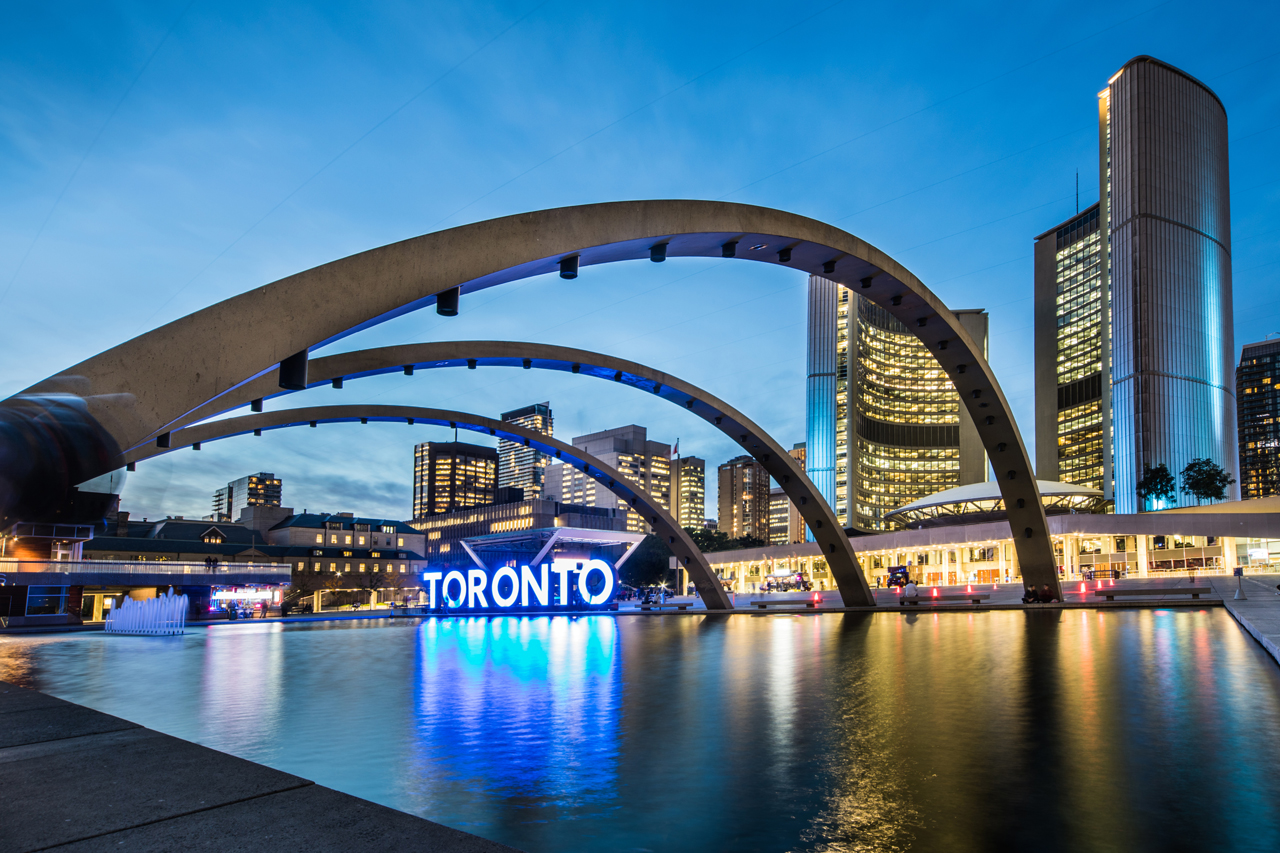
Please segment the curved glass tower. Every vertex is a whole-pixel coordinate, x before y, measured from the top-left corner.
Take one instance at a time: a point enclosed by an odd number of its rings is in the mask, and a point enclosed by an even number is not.
[[[1099,94],[1102,233],[1109,235],[1103,267],[1109,277],[1111,317],[1111,395],[1116,511],[1121,513],[1158,508],[1139,505],[1135,489],[1146,465],[1166,464],[1175,477],[1192,458],[1211,458],[1238,479],[1231,274],[1227,118],[1223,105],[1212,91],[1183,71],[1146,55],[1126,62]],[[1238,499],[1238,486],[1233,486],[1231,498]]]

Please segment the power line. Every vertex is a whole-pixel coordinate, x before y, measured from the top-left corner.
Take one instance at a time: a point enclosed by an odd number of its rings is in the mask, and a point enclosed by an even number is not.
[[[83,155],[62,187],[19,262],[0,297],[0,304],[4,301],[63,198],[86,162],[88,157],[127,98],[187,12],[196,1],[190,0],[174,20],[164,36],[152,51],[115,104],[86,149]]]
[[[186,283],[172,293],[143,323],[144,328],[171,302],[197,280],[236,245],[281,207],[340,159],[405,109],[432,89],[455,71],[551,1],[543,0],[538,4],[472,51],[386,115],[344,148],[296,187],[233,240]]]

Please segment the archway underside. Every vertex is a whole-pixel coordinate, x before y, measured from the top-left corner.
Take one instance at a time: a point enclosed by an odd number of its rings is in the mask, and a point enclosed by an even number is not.
[[[681,257],[734,257],[774,264],[830,279],[877,303],[917,334],[952,380],[975,423],[998,476],[1025,580],[1059,588],[1048,526],[1028,456],[1006,400],[982,352],[943,303],[912,274],[882,251],[833,226],[781,211],[733,203],[691,200],[653,200],[586,205],[525,213],[428,234],[328,263],[218,303],[104,352],[26,390],[25,396],[69,394],[83,399],[95,421],[126,451],[146,443],[213,399],[278,367],[291,387],[304,374],[309,351],[383,321],[454,296],[572,266],[576,269],[623,260]]]
[[[409,406],[341,405],[299,408],[213,421],[172,432],[170,446],[134,449],[126,455],[130,464],[166,453],[226,438],[284,428],[334,423],[391,422],[440,426],[470,431],[518,442],[579,468],[635,510],[667,544],[689,575],[709,611],[733,609],[732,601],[701,552],[674,518],[645,492],[631,484],[622,474],[592,455],[548,436],[507,423],[471,413]]]
[[[451,367],[474,368],[496,366],[566,372],[627,385],[657,396],[690,411],[733,440],[760,463],[797,508],[818,543],[846,606],[875,606],[875,600],[849,540],[830,506],[789,453],[751,419],[715,396],[687,382],[644,365],[600,353],[537,343],[492,341],[455,341],[403,345],[350,352],[314,359],[309,363],[307,386],[340,385],[346,380],[413,370]],[[189,416],[192,422],[273,396],[294,393],[279,388],[276,374],[269,374],[239,387]]]

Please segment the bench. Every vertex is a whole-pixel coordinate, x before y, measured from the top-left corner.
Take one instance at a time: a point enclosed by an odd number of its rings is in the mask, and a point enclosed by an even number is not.
[[[919,604],[923,602],[962,601],[968,601],[976,605],[992,596],[988,593],[978,593],[945,594],[925,596],[905,597],[899,599],[901,604]]]
[[[771,606],[798,606],[802,605],[809,609],[815,609],[818,603],[812,599],[793,599],[789,600],[750,601],[749,604],[756,607],[761,610],[764,610]]]
[[[657,610],[673,608],[684,611],[693,605],[689,602],[683,603],[641,603],[639,609],[643,611],[653,610]]]
[[[1199,599],[1201,594],[1209,594],[1213,592],[1212,587],[1169,587],[1153,588],[1149,587],[1131,588],[1112,587],[1095,590],[1095,596],[1105,596],[1106,600],[1113,601],[1116,596],[1173,595],[1189,594],[1195,599]]]

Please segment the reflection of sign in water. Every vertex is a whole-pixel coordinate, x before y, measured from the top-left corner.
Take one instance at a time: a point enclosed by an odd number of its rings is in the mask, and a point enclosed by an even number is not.
[[[617,586],[614,568],[602,559],[555,559],[549,564],[544,562],[535,570],[526,565],[518,569],[507,565],[494,570],[475,568],[460,570],[423,572],[423,580],[427,587],[429,608],[435,609],[442,604],[450,609],[471,610],[534,610],[548,608],[603,608],[611,602]]]

